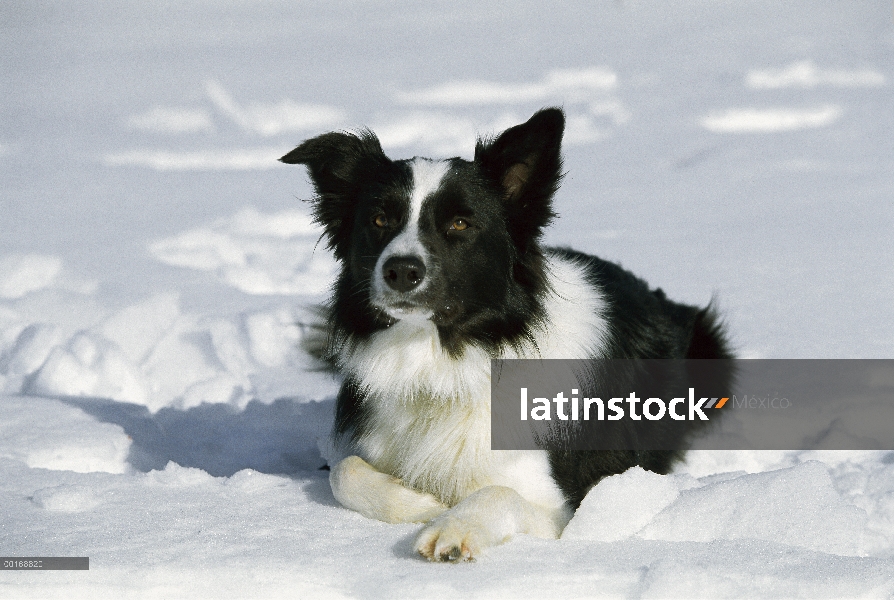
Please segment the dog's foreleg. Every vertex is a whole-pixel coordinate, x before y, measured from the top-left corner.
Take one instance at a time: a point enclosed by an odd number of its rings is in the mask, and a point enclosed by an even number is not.
[[[432,561],[473,561],[483,548],[501,544],[516,534],[523,533],[547,539],[557,539],[570,518],[572,512],[566,507],[547,508],[532,504],[510,487],[490,486],[477,491],[449,510],[426,525],[417,537],[414,547],[418,553]]]
[[[409,488],[403,485],[400,479],[377,470],[358,456],[349,456],[333,467],[330,472],[330,484],[335,498],[345,507],[356,511],[367,517],[391,523],[414,522],[425,522],[443,513],[449,508],[432,495]]]

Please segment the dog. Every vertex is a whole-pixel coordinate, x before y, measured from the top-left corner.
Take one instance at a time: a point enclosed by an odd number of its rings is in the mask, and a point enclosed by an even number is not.
[[[541,232],[556,217],[551,204],[562,178],[561,142],[566,122],[561,108],[547,108],[495,137],[478,140],[473,160],[388,159],[373,131],[327,133],[306,141],[279,160],[306,166],[314,189],[313,216],[341,267],[325,312],[328,322],[326,353],[344,379],[336,401],[329,478],[334,497],[344,506],[381,522],[424,522],[413,549],[431,561],[468,561],[519,533],[557,539],[589,489],[601,479],[635,466],[666,474],[683,450],[633,452],[620,450],[575,452],[559,449],[492,451],[490,441],[490,360],[499,358],[732,358],[724,327],[711,304],[706,308],[677,304],[616,264],[571,250],[541,246]]]

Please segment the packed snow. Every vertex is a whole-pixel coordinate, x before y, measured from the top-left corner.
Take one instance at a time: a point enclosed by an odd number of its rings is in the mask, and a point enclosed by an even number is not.
[[[680,301],[704,304],[715,295],[741,356],[755,358],[894,358],[894,31],[889,1],[825,1],[530,3],[456,2],[400,6],[380,1],[313,5],[280,1],[118,5],[98,0],[81,3],[5,3],[0,10],[3,55],[0,165],[0,556],[89,556],[90,571],[3,571],[2,598],[274,597],[710,597],[890,598],[894,593],[894,451],[695,451],[667,477],[636,469],[604,480],[591,491],[558,541],[521,536],[468,565],[429,564],[411,552],[417,525],[388,525],[344,509],[332,498],[319,449],[329,431],[337,382],[301,349],[338,267],[308,216],[309,185],[302,170],[275,161],[305,138],[333,129],[372,127],[392,156],[470,156],[476,139],[521,122],[542,106],[562,104],[568,116],[564,184],[555,201],[560,216],[545,240],[618,261]]]

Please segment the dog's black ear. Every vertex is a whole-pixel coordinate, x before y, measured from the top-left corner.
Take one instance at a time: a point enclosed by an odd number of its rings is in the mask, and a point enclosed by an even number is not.
[[[315,221],[322,225],[328,240],[328,245],[339,259],[346,258],[347,244],[361,186],[379,169],[392,163],[384,153],[376,136],[370,130],[363,130],[357,134],[332,132],[307,140],[278,160],[288,164],[303,164],[307,166],[316,194],[313,203],[313,213]]]
[[[560,185],[562,174],[561,144],[565,120],[563,111],[558,108],[548,108],[535,113],[526,123],[509,128],[493,140],[479,140],[476,147],[475,160],[487,178],[498,184],[504,194],[510,224],[517,241],[536,239],[543,227],[555,216],[551,208],[551,199]]]

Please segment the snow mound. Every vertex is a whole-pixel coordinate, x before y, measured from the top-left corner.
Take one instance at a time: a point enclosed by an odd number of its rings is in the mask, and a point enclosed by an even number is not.
[[[789,468],[755,474],[726,474],[697,480],[687,475],[664,476],[647,472],[638,467],[603,480],[589,492],[562,536],[563,540],[585,540],[612,542],[630,538],[679,542],[709,542],[719,540],[764,540],[842,556],[861,556],[866,554],[867,511],[845,500],[836,488],[826,464],[809,461]],[[886,499],[872,508],[887,515],[890,509]],[[880,532],[885,527],[881,522],[874,527]]]
[[[539,81],[512,83],[481,80],[451,81],[421,90],[397,92],[396,98],[399,103],[416,107],[412,111],[375,122],[372,127],[386,149],[407,148],[420,149],[436,155],[470,155],[478,138],[506,129],[526,120],[530,115],[529,108],[561,103],[566,110],[567,122],[564,143],[571,146],[590,144],[605,138],[612,129],[627,122],[630,117],[629,111],[616,95],[618,76],[613,70],[603,67],[588,67],[577,69],[558,69],[547,72]],[[490,109],[489,118],[482,120],[480,114],[482,108]]]
[[[289,295],[278,302],[243,302],[244,309],[203,315],[182,311],[179,293],[161,292],[113,311],[97,303],[93,293],[72,291],[59,258],[41,255],[9,255],[0,257],[0,275],[6,275],[0,297],[0,391],[34,396],[104,398],[148,407],[153,412],[169,406],[186,409],[206,403],[228,404],[241,409],[254,399],[270,402],[282,396],[321,400],[334,390],[328,377],[306,373],[313,366],[299,346],[308,325],[317,321],[311,299],[327,289],[334,277],[337,265],[327,250],[317,247],[319,233],[306,212],[293,210],[265,215],[249,207],[234,216],[153,244],[152,251],[162,263],[217,273],[222,284],[254,296]]]
[[[263,214],[252,208],[247,208],[230,218],[220,219],[209,226],[196,229],[153,243],[149,249],[157,259],[170,265],[213,272],[225,283],[246,293],[260,295],[311,295],[325,292],[334,278],[337,266],[330,254],[322,247],[316,246],[321,233],[305,211],[290,210],[272,214]]]
[[[47,510],[65,512],[82,512],[91,510],[100,504],[102,499],[98,497],[95,489],[89,486],[74,484],[64,484],[38,490],[30,497],[35,505]]]
[[[150,401],[148,388],[134,366],[114,344],[83,331],[74,336],[64,347],[58,346],[54,348],[38,371],[22,387],[22,393],[40,396],[89,396],[111,398],[138,404],[146,404]]]
[[[676,541],[708,541],[720,539],[761,539],[843,556],[858,556],[864,553],[861,532],[865,530],[867,517],[866,512],[844,501],[834,487],[826,465],[814,460],[788,469],[746,475],[681,492],[680,497],[658,515],[636,535],[646,539]]]
[[[289,99],[284,99],[277,103],[256,103],[243,108],[219,82],[209,79],[205,84],[205,92],[218,112],[245,131],[265,136],[272,136],[287,132],[323,129],[333,127],[346,118],[342,110],[323,104],[300,103]]]
[[[254,399],[270,402],[277,398],[297,396],[309,400],[324,398],[333,391],[333,382],[325,375],[306,372],[312,365],[299,346],[308,324],[317,319],[312,312],[287,302],[243,310],[231,314],[200,316],[182,311],[177,294],[161,293],[109,314],[97,308],[94,313],[67,322],[62,314],[56,322],[29,322],[25,314],[33,310],[27,302],[0,314],[0,388],[7,393],[21,393],[33,396],[103,398],[145,406],[154,412],[169,406],[185,409],[205,403],[225,403],[241,409]]]
[[[173,462],[169,462],[164,469],[151,471],[143,476],[144,481],[151,485],[155,485],[175,487],[192,486],[200,486],[211,483],[218,484],[222,483],[219,479],[214,477],[202,469],[181,466]]]
[[[312,362],[298,347],[306,329],[317,320],[311,305],[313,295],[322,293],[333,281],[336,263],[324,248],[316,248],[319,234],[306,212],[294,210],[265,215],[249,207],[233,216],[154,244],[151,251],[165,264],[218,273],[221,283],[255,296],[287,294],[279,303],[255,302],[236,312],[201,314],[183,311],[179,294],[164,291],[112,311],[98,303],[92,291],[73,291],[58,257],[38,255],[9,255],[0,259],[0,287],[0,392],[35,396],[103,398],[147,407],[153,412],[169,406],[186,409],[208,403],[244,408],[252,400],[272,401],[285,396],[321,400],[333,391],[332,381],[320,374],[306,373]]]
[[[664,476],[635,467],[621,474],[605,478],[585,497],[575,516],[563,532],[562,539],[582,539],[607,542],[625,539],[637,533],[659,513],[678,498],[681,489],[699,485],[689,476]]]
[[[118,425],[98,422],[78,408],[57,400],[28,397],[4,397],[0,405],[0,458],[9,458],[23,463],[32,468],[73,471],[80,473],[96,472],[125,473],[129,470],[127,459],[132,441]]]
[[[278,102],[256,103],[244,106],[237,102],[229,91],[216,80],[207,80],[204,84],[205,95],[219,115],[245,132],[268,137],[290,132],[334,127],[345,118],[344,111],[328,105],[316,103],[302,103],[289,99],[283,99]],[[138,130],[161,134],[183,134],[216,131],[215,122],[210,111],[204,107],[170,107],[157,105],[144,112],[133,115],[126,121],[129,127]]]
[[[0,257],[0,298],[11,299],[20,298],[30,292],[48,287],[54,282],[62,269],[62,261],[59,257],[39,254],[14,254]]]
[[[529,102],[542,103],[554,98],[560,98],[570,102],[576,102],[615,89],[618,84],[618,77],[614,71],[605,67],[592,67],[580,69],[559,69],[548,72],[540,81],[515,84],[492,81],[473,80],[448,82],[423,90],[398,93],[397,100],[407,104],[445,106],[458,106],[504,104],[516,104]]]
[[[824,127],[833,124],[843,114],[843,110],[838,105],[828,105],[814,108],[756,108],[732,109],[722,112],[710,114],[702,119],[702,125],[710,131],[717,133],[764,133],[786,131]]]
[[[4,330],[6,342],[0,356],[0,372],[10,378],[15,377],[21,381],[22,376],[31,374],[38,370],[45,361],[53,349],[64,342],[64,334],[61,328],[55,325],[42,323],[32,323],[20,329],[15,320],[10,320],[9,324]],[[21,382],[18,387],[17,391],[21,391]]]

